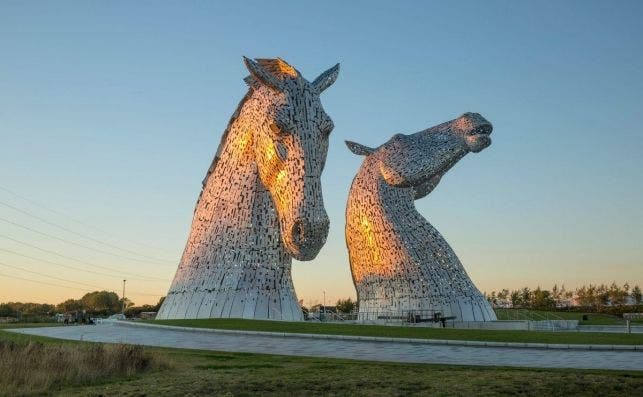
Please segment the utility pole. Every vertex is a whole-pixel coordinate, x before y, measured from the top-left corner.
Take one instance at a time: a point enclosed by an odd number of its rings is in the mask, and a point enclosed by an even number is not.
[[[125,305],[125,287],[126,279],[123,279],[123,286],[122,303],[122,314],[124,317]]]

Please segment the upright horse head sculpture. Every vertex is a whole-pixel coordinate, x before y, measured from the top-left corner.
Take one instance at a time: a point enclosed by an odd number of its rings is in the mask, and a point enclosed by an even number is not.
[[[196,207],[189,239],[170,290],[158,314],[158,318],[201,318],[214,317],[265,318],[285,320],[300,320],[302,316],[293,287],[290,270],[291,258],[310,260],[316,257],[328,235],[329,221],[324,208],[320,179],[327,155],[329,135],[333,128],[333,122],[323,109],[319,95],[337,79],[339,64],[332,67],[312,82],[306,81],[296,69],[281,59],[244,59],[250,74],[245,80],[250,88],[231,119],[203,183],[203,188]]]
[[[375,149],[347,141],[348,148],[355,153],[366,157],[351,186],[346,213],[346,238],[353,278],[357,291],[361,319],[374,319],[386,312],[397,313],[411,311],[428,316],[438,312],[443,316],[466,320],[496,320],[495,314],[486,300],[472,282],[454,252],[444,239],[415,209],[414,200],[424,197],[433,190],[447,171],[469,152],[478,152],[490,145],[491,124],[477,113],[466,113],[459,118],[410,135],[397,134],[386,143]]]

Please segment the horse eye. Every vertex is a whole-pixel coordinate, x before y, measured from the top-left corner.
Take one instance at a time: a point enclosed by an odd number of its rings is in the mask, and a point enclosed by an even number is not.
[[[271,131],[275,136],[279,136],[282,133],[281,130],[278,125],[274,123],[270,123],[269,126],[269,127]]]
[[[285,161],[287,157],[288,153],[288,150],[286,146],[283,142],[277,141],[275,143],[277,155],[281,161]]]

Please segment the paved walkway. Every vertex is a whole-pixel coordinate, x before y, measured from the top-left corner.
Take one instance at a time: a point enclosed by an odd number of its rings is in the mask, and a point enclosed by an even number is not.
[[[9,330],[15,332],[65,339],[135,344],[179,348],[200,349],[218,351],[260,353],[286,355],[340,358],[398,362],[467,365],[536,367],[552,368],[607,369],[643,370],[643,352],[637,351],[571,350],[526,348],[456,346],[406,343],[393,341],[387,342],[309,338],[288,336],[275,336],[216,333],[201,331],[188,331],[147,327],[134,327],[110,322],[102,325],[31,328]]]

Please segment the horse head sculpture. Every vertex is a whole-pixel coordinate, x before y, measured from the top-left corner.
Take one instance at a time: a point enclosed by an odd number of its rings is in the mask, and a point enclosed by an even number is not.
[[[244,79],[250,88],[230,120],[208,171],[195,209],[189,237],[175,277],[157,318],[201,318],[214,317],[301,320],[302,316],[291,276],[291,259],[311,260],[318,254],[328,235],[329,221],[324,208],[320,178],[327,156],[329,135],[334,125],[320,103],[320,94],[336,80],[340,65],[335,65],[310,83],[296,69],[281,59],[243,59],[250,75]]]
[[[336,80],[339,70],[338,64],[323,73],[311,83],[304,79],[298,71],[280,59],[259,59],[255,61],[243,58],[251,74],[246,81],[266,103],[261,107],[253,137],[255,158],[261,180],[273,199],[278,215],[282,240],[290,254],[298,260],[309,260],[314,258],[324,244],[328,233],[329,220],[324,207],[320,177],[325,164],[328,148],[328,138],[334,126],[331,119],[324,110],[319,95]]]
[[[379,168],[383,178],[390,186],[399,187],[414,187],[417,192],[416,198],[424,197],[436,186],[442,175],[469,152],[479,152],[491,144],[492,125],[478,113],[466,113],[458,118],[410,135],[396,134],[386,143],[375,149],[364,146],[350,141],[345,142],[353,153],[360,155],[373,155],[379,159]]]
[[[488,303],[470,279],[461,263],[447,242],[415,209],[414,201],[425,196],[435,188],[444,174],[469,152],[479,152],[491,144],[492,125],[478,113],[466,113],[458,118],[410,135],[398,134],[377,148],[371,148],[349,141],[345,142],[352,152],[366,157],[351,186],[346,211],[346,239],[353,278],[357,291],[361,319],[375,319],[387,312],[394,316],[417,313],[432,318],[437,314],[462,320],[495,320],[495,315]]]

